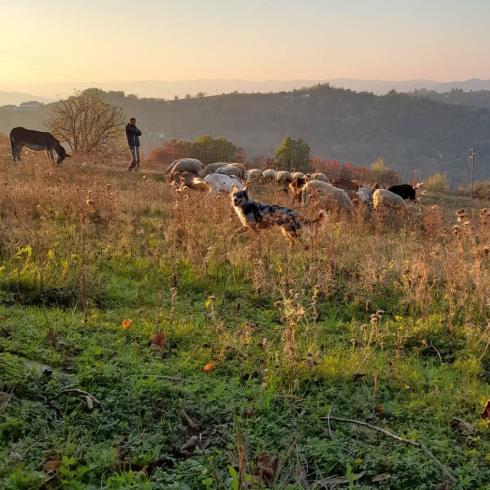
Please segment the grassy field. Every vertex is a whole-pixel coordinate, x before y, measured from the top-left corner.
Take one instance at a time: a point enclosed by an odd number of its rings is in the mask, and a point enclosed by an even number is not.
[[[473,207],[459,224],[453,209],[470,204],[433,196],[432,203],[412,207],[404,220],[357,215],[350,219],[331,219],[315,236],[290,248],[277,230],[231,237],[238,224],[227,198],[172,192],[158,171],[136,174],[98,165],[84,165],[75,159],[52,170],[42,158],[11,165],[5,156],[0,172],[0,488],[242,489],[247,488],[304,489],[339,488],[379,489],[490,488],[490,444],[488,420],[482,414],[490,393],[490,269],[490,216]],[[288,201],[271,188],[251,191],[268,201]],[[390,432],[386,433],[333,418],[353,419]]]

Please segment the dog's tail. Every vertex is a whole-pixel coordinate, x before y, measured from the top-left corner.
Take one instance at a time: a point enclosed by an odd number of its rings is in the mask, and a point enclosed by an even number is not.
[[[320,211],[317,217],[311,220],[308,220],[304,223],[308,226],[312,226],[317,224],[327,219],[328,216],[325,210],[320,210]]]

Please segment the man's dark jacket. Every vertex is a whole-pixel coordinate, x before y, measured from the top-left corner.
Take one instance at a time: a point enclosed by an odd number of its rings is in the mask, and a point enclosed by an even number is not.
[[[142,133],[141,132],[136,126],[129,123],[128,123],[125,128],[128,144],[131,147],[139,147],[140,145],[139,137]]]

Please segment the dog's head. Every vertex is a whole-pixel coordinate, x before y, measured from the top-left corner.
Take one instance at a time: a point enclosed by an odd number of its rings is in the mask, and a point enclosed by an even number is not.
[[[232,204],[237,207],[244,205],[245,203],[249,201],[248,190],[248,188],[246,187],[240,190],[237,186],[233,186],[232,191],[230,195],[231,195]]]

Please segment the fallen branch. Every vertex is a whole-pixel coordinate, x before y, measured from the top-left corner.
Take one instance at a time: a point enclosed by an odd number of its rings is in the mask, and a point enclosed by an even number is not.
[[[423,451],[436,465],[442,472],[443,474],[451,483],[456,484],[457,482],[456,478],[451,473],[447,467],[427,448],[424,444],[406,439],[403,438],[380,427],[372,425],[366,422],[343,418],[336,417],[329,415],[325,417],[328,421],[328,423],[332,420],[342,422],[349,423],[365,427],[377,432],[381,433],[402,443],[408,445],[415,447]]]
[[[100,404],[100,400],[99,402],[94,396],[87,392],[83,390],[76,388],[69,388],[62,390],[61,393],[69,393],[71,392],[76,393],[83,396],[88,397],[98,404]]]

